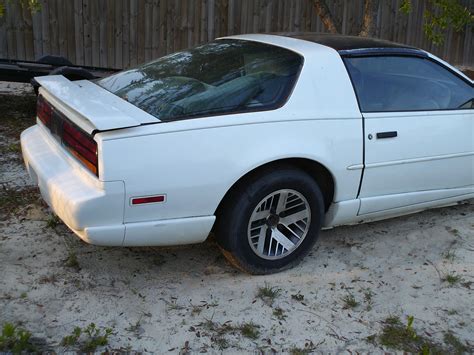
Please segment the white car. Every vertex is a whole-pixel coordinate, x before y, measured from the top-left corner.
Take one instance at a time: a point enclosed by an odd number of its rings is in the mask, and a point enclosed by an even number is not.
[[[474,82],[453,67],[423,50],[375,39],[321,34],[302,33],[275,35],[244,35],[228,37],[188,50],[176,53],[96,81],[70,81],[60,75],[35,78],[41,84],[38,100],[37,124],[21,134],[23,156],[29,173],[49,205],[71,230],[87,243],[111,246],[163,246],[203,242],[214,229],[218,244],[232,263],[244,271],[257,274],[276,272],[295,264],[312,248],[320,229],[401,215],[474,197]]]

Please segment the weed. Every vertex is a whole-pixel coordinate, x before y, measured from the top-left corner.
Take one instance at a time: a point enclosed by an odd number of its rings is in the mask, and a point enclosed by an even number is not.
[[[35,120],[36,104],[36,96],[27,94],[23,95],[10,95],[0,94],[0,111],[2,114],[0,118],[0,122],[5,133],[9,136],[18,138],[21,132],[28,127],[34,124]]]
[[[99,347],[106,346],[108,343],[108,339],[112,332],[112,328],[108,328],[102,329],[97,327],[94,323],[90,323],[86,328],[75,327],[73,331],[70,335],[66,336],[62,339],[61,345],[68,347],[78,348],[82,352],[88,352],[86,353],[94,352]]]
[[[354,295],[353,295],[349,293],[350,294],[348,294],[342,298],[343,304],[343,308],[346,309],[352,309],[356,308],[359,304],[359,302],[355,299]]]
[[[164,302],[166,303],[168,310],[180,310],[185,309],[185,306],[181,305],[177,303],[177,299],[176,298],[172,298],[171,301],[168,301],[163,299]]]
[[[257,296],[259,298],[266,303],[271,304],[269,305],[273,304],[274,300],[279,296],[281,292],[280,288],[270,286],[267,282],[263,287],[259,287],[258,289]]]
[[[27,293],[26,292],[22,292],[20,296],[20,298],[25,299],[27,298]]]
[[[20,328],[16,326],[11,323],[5,323],[2,328],[2,331],[0,337],[0,352],[4,353],[2,352],[17,354],[25,352],[28,353],[35,352],[36,348],[31,342],[31,333],[24,329]]]
[[[457,275],[453,273],[448,273],[450,274],[447,274],[442,277],[441,281],[446,282],[452,286],[462,281],[464,279],[459,275]]]
[[[449,315],[457,315],[458,313],[458,311],[454,309],[450,309],[445,312]]]
[[[47,223],[47,227],[53,229],[55,228],[62,223],[60,219],[57,215],[51,215],[46,222]]]
[[[284,320],[288,317],[285,314],[283,309],[278,307],[273,310],[273,314],[277,319],[282,320]]]
[[[444,333],[444,337],[443,338],[444,342],[450,349],[452,354],[462,354],[471,352],[473,349],[469,347],[464,344],[450,331]]]
[[[36,188],[31,187],[19,189],[10,189],[4,186],[0,190],[0,217],[9,217],[28,205],[32,204],[38,200],[38,192]]]
[[[1,154],[13,153],[18,154],[21,152],[21,147],[19,143],[12,143],[2,147],[0,151]]]
[[[446,226],[446,230],[450,233],[455,236],[459,236],[460,234],[459,235],[459,230],[455,228],[447,227]]]
[[[373,291],[369,288],[368,288],[363,291],[364,299],[366,306],[367,311],[371,311],[372,310],[373,302],[373,295],[374,295]]]
[[[239,328],[240,331],[243,336],[254,340],[259,338],[260,332],[259,330],[260,326],[255,324],[252,322],[248,322],[240,325]]]
[[[375,334],[367,338],[367,341],[375,344],[379,343],[383,346],[393,349],[410,353],[425,354],[440,354],[447,353],[447,349],[445,349],[440,345],[435,343],[430,339],[417,333],[413,327],[414,317],[410,315],[407,319],[407,324],[403,325],[399,318],[395,316],[390,316],[383,322],[384,324],[381,335]]]
[[[292,293],[291,298],[294,300],[302,302],[304,299],[304,295],[302,295],[299,291],[297,294],[293,294]]]
[[[306,348],[292,347],[289,351],[290,354],[293,355],[304,355],[312,353],[313,351],[312,349]]]
[[[69,251],[67,259],[64,260],[64,266],[76,269],[76,270],[80,270],[80,267],[78,259],[76,253],[73,251]]]
[[[453,262],[456,258],[456,256],[455,251],[452,250],[448,250],[442,254],[442,256],[445,260]]]
[[[129,323],[129,327],[125,328],[125,330],[132,333],[139,334],[141,329],[141,317],[134,323]]]

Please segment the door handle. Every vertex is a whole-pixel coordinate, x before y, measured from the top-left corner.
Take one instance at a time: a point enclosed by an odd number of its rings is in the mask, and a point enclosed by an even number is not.
[[[397,137],[398,134],[397,131],[389,131],[385,132],[382,132],[376,133],[377,140],[378,139],[392,138]]]

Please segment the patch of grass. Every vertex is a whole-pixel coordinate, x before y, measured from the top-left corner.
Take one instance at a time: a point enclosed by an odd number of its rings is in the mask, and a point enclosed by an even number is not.
[[[342,296],[343,308],[346,309],[353,309],[359,306],[359,302],[355,299],[354,295],[353,295],[349,293],[343,297]]]
[[[260,326],[252,322],[245,322],[247,323],[242,323],[239,327],[239,329],[242,335],[247,338],[255,340],[259,338],[260,332],[259,330]]]
[[[369,288],[363,290],[364,300],[366,304],[366,310],[368,311],[372,310],[373,304],[373,295],[374,295],[373,291]]]
[[[279,320],[284,320],[288,317],[285,314],[284,310],[281,308],[278,307],[273,310],[273,315]]]
[[[6,218],[16,213],[21,209],[25,207],[38,201],[39,196],[37,188],[33,187],[24,188],[20,189],[11,189],[4,186],[0,188],[0,218],[2,217]]]
[[[20,296],[22,299],[26,299],[27,297],[27,293],[26,292],[22,292]]]
[[[36,113],[36,96],[27,94],[19,95],[10,95],[0,94],[0,125],[2,126],[1,130],[11,137],[18,137],[23,130],[30,126],[34,125]]]
[[[61,219],[56,215],[52,215],[47,219],[46,224],[47,222],[47,227],[53,229],[55,228],[62,223]]]
[[[280,288],[270,286],[268,283],[265,283],[263,287],[259,287],[256,296],[266,303],[271,304],[269,305],[273,304],[274,300],[279,296],[281,292]]]
[[[459,275],[457,275],[453,273],[447,273],[449,274],[445,274],[441,279],[442,282],[445,282],[453,286],[461,282],[464,279]]]
[[[445,333],[443,339],[445,344],[450,348],[450,353],[453,354],[460,354],[469,353],[473,351],[474,349],[471,347],[469,347],[461,342],[458,337],[457,337],[450,331],[446,332]]]
[[[457,237],[458,236],[460,235],[459,230],[455,228],[447,227],[446,226],[446,230],[453,235]]]
[[[407,324],[405,325],[401,322],[399,318],[395,316],[390,316],[383,322],[384,324],[382,331],[380,335],[373,335],[366,339],[374,344],[379,344],[385,347],[396,350],[416,354],[445,354],[449,352],[441,345],[434,342],[430,339],[417,333],[413,327],[414,317],[410,315],[407,319]]]
[[[0,150],[0,154],[6,154],[10,153],[19,154],[21,153],[21,147],[19,143],[18,142],[16,143],[11,143],[1,147]]]
[[[289,349],[289,354],[294,355],[304,355],[313,353],[315,350],[315,348],[313,347],[308,347],[300,348],[295,346]]]
[[[112,332],[112,328],[101,328],[97,327],[94,323],[90,323],[86,328],[75,327],[73,331],[70,335],[64,337],[61,342],[61,345],[69,348],[73,348],[78,349],[82,352],[95,352],[98,347],[106,346],[108,343],[108,339]]]
[[[23,328],[20,328],[11,323],[6,323],[2,325],[2,330],[0,336],[0,352],[4,353],[11,353],[15,354],[26,353],[31,353],[37,351],[36,347],[31,343],[31,333]]]
[[[80,267],[78,259],[76,253],[73,251],[69,251],[68,256],[64,261],[64,266],[76,269],[76,270],[80,270]]]
[[[456,256],[455,251],[451,250],[448,250],[442,254],[442,257],[446,260],[452,262],[456,259]]]

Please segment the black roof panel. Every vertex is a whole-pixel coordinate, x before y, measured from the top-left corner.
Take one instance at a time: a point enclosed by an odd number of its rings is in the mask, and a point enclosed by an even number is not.
[[[310,32],[288,32],[286,33],[274,33],[272,34],[283,36],[314,42],[326,46],[330,47],[338,51],[347,51],[361,49],[369,49],[376,48],[380,49],[384,48],[405,49],[417,49],[414,47],[379,39],[364,37],[353,36],[334,34]]]

